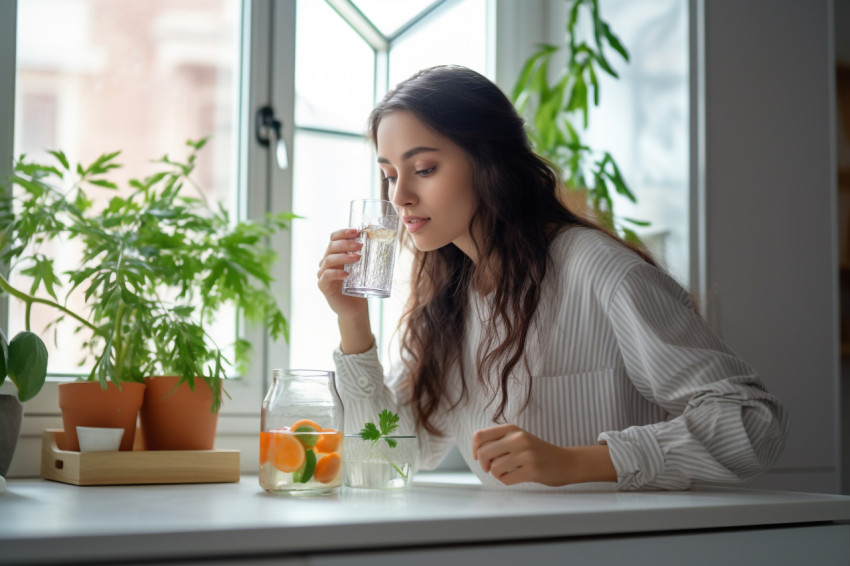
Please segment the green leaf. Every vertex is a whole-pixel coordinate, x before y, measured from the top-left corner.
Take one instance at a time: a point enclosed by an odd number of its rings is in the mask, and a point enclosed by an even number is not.
[[[382,435],[389,435],[398,428],[399,416],[385,409],[379,415],[379,424]]]
[[[626,241],[639,246],[642,247],[643,243],[639,236],[632,230],[624,227],[623,230],[624,238]]]
[[[381,434],[377,427],[374,423],[368,422],[364,424],[364,428],[358,433],[360,437],[366,440],[371,440],[376,441],[380,438]]]
[[[120,150],[114,152],[101,154],[93,163],[88,166],[82,174],[84,176],[91,174],[98,174],[107,172],[108,170],[121,167],[121,165],[111,162],[121,153]]]
[[[397,446],[397,439],[387,438],[385,440],[389,447],[392,448],[396,448]]]
[[[207,136],[197,141],[187,140],[186,144],[191,147],[197,151],[203,148],[205,144],[209,141],[210,137],[211,136]]]
[[[603,22],[603,33],[611,46],[613,48],[628,62],[630,60],[628,52],[622,44],[619,39],[610,29],[609,25]]]
[[[60,151],[48,150],[48,153],[54,156],[61,164],[66,170],[70,170],[70,166],[67,158],[64,152]]]
[[[90,179],[87,181],[91,184],[106,188],[113,189],[118,189],[118,186],[114,183],[110,181],[106,180],[98,179]]]
[[[46,379],[48,355],[47,350],[42,340],[32,332],[24,331],[16,335],[8,345],[8,376],[18,389],[18,397],[21,402],[25,402],[35,396],[41,389]]]
[[[30,290],[30,294],[34,295],[39,287],[43,283],[47,293],[56,300],[58,300],[53,286],[57,284],[61,285],[61,281],[55,274],[53,267],[54,260],[42,255],[38,255],[33,258],[35,263],[32,267],[21,270],[21,274],[31,276],[33,280]]]
[[[643,227],[647,227],[651,225],[651,222],[647,221],[643,221],[631,218],[625,217],[623,217],[623,221],[625,221],[637,226]]]

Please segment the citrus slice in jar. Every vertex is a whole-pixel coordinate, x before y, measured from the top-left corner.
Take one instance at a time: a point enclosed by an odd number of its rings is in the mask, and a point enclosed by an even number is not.
[[[303,466],[293,474],[293,482],[298,483],[305,483],[312,478],[316,467],[316,454],[311,450],[307,450],[305,456],[305,461]]]
[[[304,465],[306,458],[305,449],[301,442],[291,433],[283,432],[274,433],[273,438],[269,446],[270,453],[267,458],[272,462],[274,467],[283,472],[288,473],[294,472],[298,470]]]
[[[322,431],[322,427],[321,427],[315,422],[309,419],[301,419],[294,423],[290,428],[290,430],[294,431],[298,428],[302,426],[309,426],[313,428],[316,432]]]
[[[341,466],[341,459],[339,455],[335,453],[332,453],[321,458],[315,467],[314,475],[317,481],[325,484],[329,483],[335,479]]]
[[[319,434],[317,430],[313,426],[305,425],[301,425],[293,430],[296,437],[304,446],[307,449],[312,448],[317,442]]]
[[[323,430],[315,444],[315,450],[320,453],[331,453],[338,450],[342,437],[342,433],[328,429]]]

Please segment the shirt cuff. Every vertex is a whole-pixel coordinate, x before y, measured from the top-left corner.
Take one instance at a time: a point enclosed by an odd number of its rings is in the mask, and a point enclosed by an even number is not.
[[[609,446],[609,453],[617,473],[617,490],[635,490],[647,487],[663,468],[663,452],[652,432],[650,427],[644,427],[631,427],[623,431],[604,432],[599,435],[598,442]]]

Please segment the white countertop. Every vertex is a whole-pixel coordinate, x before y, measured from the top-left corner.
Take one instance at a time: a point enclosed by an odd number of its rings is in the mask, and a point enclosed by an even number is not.
[[[314,497],[273,496],[260,489],[256,476],[243,476],[240,483],[81,487],[43,480],[8,479],[7,492],[0,495],[0,564],[67,561],[176,559],[182,557],[271,555],[435,545],[495,541],[564,539],[570,537],[823,522],[850,522],[850,497],[814,494],[707,488],[678,492],[614,492],[605,484],[558,492],[501,491],[482,488],[471,474],[421,474],[413,487],[405,491],[387,491],[340,489],[336,494]]]

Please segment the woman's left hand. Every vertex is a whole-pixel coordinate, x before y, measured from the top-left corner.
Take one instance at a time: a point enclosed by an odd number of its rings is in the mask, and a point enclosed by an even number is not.
[[[472,450],[473,458],[479,462],[485,473],[489,473],[507,486],[525,482],[535,482],[550,486],[557,486],[590,481],[617,481],[617,475],[606,446],[602,445],[574,447],[561,447],[549,443],[512,424],[504,424],[480,430],[473,435]]]

